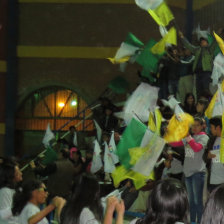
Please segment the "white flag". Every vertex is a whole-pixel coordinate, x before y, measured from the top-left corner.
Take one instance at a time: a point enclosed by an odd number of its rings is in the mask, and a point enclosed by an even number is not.
[[[117,164],[119,162],[119,158],[116,154],[116,145],[114,139],[114,131],[112,131],[112,133],[109,143],[109,147],[108,145],[109,149],[109,150],[111,154],[113,161],[114,164]]]
[[[51,141],[54,137],[55,138],[54,134],[51,130],[50,128],[50,124],[48,123],[44,138],[43,138],[42,142],[46,148],[49,146],[50,139]]]
[[[115,167],[112,156],[109,150],[108,145],[105,141],[104,143],[105,147],[104,154],[104,172],[108,173],[112,173],[115,169]]]
[[[206,30],[201,30],[200,25],[198,25],[198,26],[194,31],[194,32],[197,36],[197,37],[199,41],[201,37],[202,38],[208,39],[208,35],[210,34],[210,29],[209,28]]]
[[[74,132],[73,142],[74,146],[78,147],[76,146],[78,146],[77,136],[77,132]]]
[[[118,60],[125,57],[134,55],[137,50],[139,50],[139,47],[136,47],[131,45],[124,42],[122,42],[120,47],[116,53],[115,58],[115,60]]]
[[[164,106],[166,106],[170,107],[170,109],[174,110],[176,106],[177,105],[181,102],[177,101],[173,95],[171,95],[170,97],[169,95],[168,101],[164,99],[161,100]]]
[[[141,83],[133,93],[127,101],[124,110],[124,119],[127,125],[131,120],[134,114],[135,115],[143,122],[147,122],[149,117],[149,110],[153,111],[156,107],[157,103],[158,95],[159,88],[150,85],[146,83]]]
[[[102,141],[101,140],[102,134],[102,130],[97,122],[94,120],[95,128],[96,126],[97,136],[98,142]]]
[[[211,79],[212,77],[212,83],[213,85],[217,85],[219,81],[220,77],[224,76],[224,55],[221,53],[219,53],[215,58],[213,62],[214,65],[212,74]]]
[[[215,103],[212,114],[212,117],[217,116],[222,116],[224,111],[224,94],[223,94],[221,85],[219,84],[218,86],[217,95]]]
[[[149,147],[147,151],[145,152],[134,166],[132,169],[136,172],[140,173],[146,176],[150,175],[151,171],[152,172],[155,165],[159,157],[163,150],[165,143],[165,142],[162,138],[155,134],[153,137],[152,142],[152,144],[149,144]]]
[[[90,169],[91,173],[95,173],[100,170],[103,165],[100,153],[101,153],[101,150],[99,144],[97,140],[95,140],[94,143],[94,152],[92,162],[91,167]]]
[[[135,0],[136,4],[141,8],[147,11],[150,9],[153,10],[157,8],[163,1],[164,0]]]

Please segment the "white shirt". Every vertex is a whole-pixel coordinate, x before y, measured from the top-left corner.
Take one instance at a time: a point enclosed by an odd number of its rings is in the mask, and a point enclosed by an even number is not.
[[[136,223],[138,219],[135,219],[133,220],[128,224],[135,224]],[[185,224],[182,222],[175,222],[175,224]]]
[[[12,206],[13,196],[15,192],[15,190],[7,187],[4,187],[0,189],[0,224],[13,224],[17,223],[17,217],[14,217],[11,210]]]
[[[39,206],[38,208],[37,206],[33,204],[28,202],[24,208],[23,209],[19,216],[19,223],[22,224],[28,224],[28,222],[29,218],[30,218],[39,212],[40,212]],[[38,224],[49,224],[48,220],[45,218],[42,219],[42,220],[37,223]]]
[[[83,208],[83,210],[81,212],[80,217],[79,224],[100,224],[96,219],[94,215],[89,209],[90,208]]]

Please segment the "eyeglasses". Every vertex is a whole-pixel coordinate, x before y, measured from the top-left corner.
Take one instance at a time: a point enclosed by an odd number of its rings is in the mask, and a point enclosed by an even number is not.
[[[48,191],[47,188],[42,187],[42,188],[37,189],[40,191],[48,192],[46,191]]]

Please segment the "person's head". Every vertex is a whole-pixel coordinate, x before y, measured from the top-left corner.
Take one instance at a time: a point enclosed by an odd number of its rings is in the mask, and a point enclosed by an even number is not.
[[[205,110],[207,109],[208,103],[209,103],[207,99],[199,99],[196,105],[196,109],[197,113],[202,114],[200,115],[204,115]]]
[[[105,111],[106,116],[111,116],[109,115],[113,114],[113,109],[111,107],[107,107],[106,106]]]
[[[81,156],[82,158],[81,153],[77,148],[74,147],[70,149],[70,157],[73,161],[77,162],[82,159],[81,158]]]
[[[68,159],[70,155],[69,149],[68,148],[64,148],[60,150],[60,151],[61,156],[59,157],[66,159]]]
[[[209,43],[208,45],[208,40],[202,37],[201,37],[199,41],[200,41],[200,46],[203,47],[208,47]]]
[[[83,208],[87,207],[91,210],[95,217],[98,221],[102,221],[103,213],[103,211],[100,198],[100,187],[96,178],[94,175],[90,174],[83,173],[75,178],[73,183],[71,196],[70,196],[68,201],[62,211],[61,218],[61,224],[69,224],[78,223],[79,218],[81,212]]]
[[[18,165],[18,164],[11,160],[6,159],[8,160],[3,159],[3,161],[0,165],[0,188],[4,187],[15,188],[15,185],[20,182],[22,181],[22,173],[19,168]]]
[[[76,130],[75,126],[70,126],[69,129],[70,133],[72,133],[73,134]]]
[[[223,198],[224,192],[224,185],[222,185],[220,186],[214,190],[213,191],[210,195],[206,203],[203,214],[201,220],[201,224],[213,224],[224,223],[224,196]]]
[[[187,106],[191,105],[189,106],[191,106],[195,104],[195,98],[193,94],[191,93],[187,93],[185,97],[184,105]]]
[[[24,207],[28,202],[30,202],[38,206],[38,205],[43,204],[45,203],[48,196],[48,193],[45,184],[38,180],[29,180],[28,182],[24,183],[22,187],[18,189],[14,196],[13,203],[12,211],[14,215],[19,215]]]
[[[158,182],[152,191],[149,197],[148,202],[148,206],[145,218],[137,222],[137,224],[146,224],[150,223],[159,224],[163,223],[164,224],[173,224],[179,221],[179,222],[188,223],[189,215],[189,204],[187,195],[186,191],[184,187],[179,180],[173,179],[165,179]]]
[[[219,137],[221,136],[222,128],[222,118],[221,116],[217,116],[215,117],[214,117],[209,120],[210,126],[210,130],[212,135],[215,136],[219,136]]]
[[[199,117],[195,117],[194,120],[194,122],[192,126],[191,125],[191,130],[193,134],[197,134],[204,130],[205,126],[205,122],[203,118]]]

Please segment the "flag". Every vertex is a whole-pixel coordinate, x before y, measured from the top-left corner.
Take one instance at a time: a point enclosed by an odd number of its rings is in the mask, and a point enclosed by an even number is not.
[[[127,92],[129,85],[129,84],[126,79],[121,76],[117,76],[116,78],[111,81],[110,82],[108,86],[112,91],[118,94],[123,94]]]
[[[112,154],[109,150],[107,142],[104,142],[105,149],[104,150],[104,172],[108,173],[112,173],[115,169],[115,167],[113,159]]]
[[[77,132],[74,132],[73,142],[74,146],[78,146],[77,136]]]
[[[48,146],[45,153],[44,152],[44,157],[42,161],[42,164],[45,165],[52,163],[56,160],[57,160],[57,154],[54,149],[53,149],[49,146]]]
[[[164,106],[166,106],[170,107],[170,110],[171,108],[174,112],[176,105],[178,105],[180,102],[176,100],[176,99],[172,94],[170,97],[169,95],[168,101],[164,99],[161,100]]]
[[[164,139],[163,139],[156,134],[154,134],[148,145],[144,148],[146,148],[146,150],[139,160],[137,162],[133,167],[132,170],[145,176],[147,176],[152,172],[155,165],[165,145],[165,143]]]
[[[128,33],[128,34],[125,41],[121,43],[121,45],[119,49],[117,51],[114,57],[115,58],[107,58],[114,64],[119,64],[124,63],[128,61],[129,61],[130,57],[136,54],[139,49],[144,47],[144,44],[136,37],[132,33]]]
[[[165,52],[166,44],[178,45],[177,44],[177,37],[176,30],[173,26],[164,37],[156,44],[151,48],[151,52],[154,54],[163,54]]]
[[[184,113],[182,109],[178,106],[180,105],[176,105],[175,109],[175,113],[170,120],[168,125],[167,128],[166,132],[164,136],[164,140],[167,142],[176,142],[181,140],[187,136],[188,135],[190,126],[193,124],[194,120],[194,118],[190,115],[186,113]]]
[[[223,75],[224,77],[224,55],[220,53],[215,57],[215,58],[213,62],[213,65],[214,63],[211,79],[212,77],[212,83],[213,85],[217,85],[219,81],[219,80]]]
[[[112,131],[111,137],[109,143],[109,147],[108,145],[109,149],[109,150],[111,154],[114,164],[117,164],[119,162],[119,158],[116,154],[116,150],[117,151],[115,142],[114,137],[114,131]]]
[[[99,144],[97,140],[95,140],[94,143],[94,152],[92,162],[91,167],[90,169],[91,173],[95,173],[101,169],[103,165],[100,153],[101,153],[101,150]]]
[[[222,125],[221,140],[220,155],[220,159],[221,163],[224,163],[224,112],[222,115]]]
[[[100,143],[102,135],[102,130],[97,122],[94,120],[95,127],[97,132],[97,138]]]
[[[148,11],[149,9],[153,10],[157,8],[157,7],[163,3],[163,0],[135,0],[136,4],[142,9]]]
[[[160,135],[160,131],[162,120],[162,115],[159,109],[160,108],[156,108],[154,112],[150,112],[148,124],[148,128],[152,131],[158,133],[156,134]]]
[[[218,36],[215,32],[213,32],[216,40],[221,50],[222,54],[224,54],[224,42],[222,38]]]
[[[205,116],[209,118],[209,119],[215,116],[219,116],[218,115],[222,116],[224,107],[224,100],[223,96],[224,86],[224,80],[221,85],[219,83],[217,92],[213,95],[212,100],[211,99],[210,103],[205,112]]]
[[[127,169],[131,167],[130,163],[130,158],[129,151],[128,151],[130,148],[139,147],[140,145],[147,128],[146,126],[135,118],[132,118],[131,122],[129,124],[124,131],[119,142],[117,146],[117,154],[119,158],[120,163]]]
[[[155,180],[155,177],[154,172],[150,173],[147,177],[139,173],[132,171],[134,170],[129,170],[124,167],[124,166],[120,166],[116,168],[112,174],[113,182],[115,187],[118,187],[121,181],[122,182],[124,180],[129,179],[133,180],[134,185],[137,190],[146,185],[147,180]]]
[[[198,26],[194,31],[194,32],[197,36],[197,39],[200,40],[200,38],[204,38],[208,40],[210,33],[210,29],[209,28],[206,30],[201,30],[200,25],[198,25]]]
[[[143,122],[147,122],[149,117],[149,109],[153,111],[156,106],[158,97],[158,93],[159,89],[146,83],[141,83],[126,102],[124,110],[124,119],[127,124],[129,123],[133,116],[134,115],[135,115]]]
[[[165,2],[162,2],[157,8],[153,9],[149,9],[148,11],[149,13],[152,17],[157,23],[158,25],[167,26],[170,22],[170,21],[174,19],[174,17],[172,13],[169,8]]]
[[[54,138],[55,138],[54,134],[51,130],[50,128],[50,124],[48,123],[46,130],[45,135],[42,141],[42,142],[46,148],[50,145],[50,141]]]

